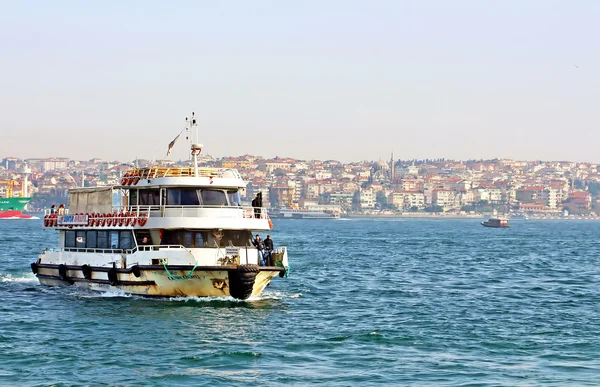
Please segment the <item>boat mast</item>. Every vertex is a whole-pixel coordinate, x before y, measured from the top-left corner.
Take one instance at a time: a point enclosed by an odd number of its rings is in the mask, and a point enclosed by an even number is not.
[[[198,143],[199,138],[198,131],[198,127],[194,112],[192,112],[191,119],[188,123],[190,132],[191,148],[191,152],[193,160],[194,172],[194,176],[198,178],[198,156],[201,152],[202,144]]]

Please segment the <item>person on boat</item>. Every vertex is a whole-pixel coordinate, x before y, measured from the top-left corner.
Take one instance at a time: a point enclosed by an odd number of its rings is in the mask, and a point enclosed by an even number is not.
[[[266,266],[264,251],[265,249],[265,245],[264,241],[260,238],[259,234],[256,234],[255,238],[252,242],[253,244],[257,249],[258,250],[261,263],[262,266]]]
[[[60,204],[58,210],[58,215],[64,215],[65,211],[65,207],[64,204]]]
[[[142,238],[141,245],[150,245],[149,238],[146,236],[145,236]]]
[[[50,214],[53,215],[56,213],[56,206],[57,205],[53,204],[50,209]]]
[[[271,236],[270,233],[264,241],[265,249],[265,260],[268,265],[272,265],[272,252],[274,248],[273,243],[273,239],[272,241]]]
[[[256,218],[260,218],[260,214],[262,205],[262,194],[260,191],[252,201],[252,207],[254,207],[254,217]]]

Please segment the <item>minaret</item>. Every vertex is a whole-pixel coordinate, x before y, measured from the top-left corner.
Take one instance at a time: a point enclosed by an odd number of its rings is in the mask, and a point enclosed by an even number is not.
[[[30,168],[26,165],[20,170],[20,172],[22,176],[22,189],[21,196],[24,197],[28,197],[28,180],[29,176],[32,172]]]
[[[391,181],[393,184],[395,175],[394,158],[394,154],[392,149],[390,164],[391,174]]]

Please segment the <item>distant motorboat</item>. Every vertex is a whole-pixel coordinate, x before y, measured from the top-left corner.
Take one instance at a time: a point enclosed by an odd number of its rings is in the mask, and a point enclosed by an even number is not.
[[[509,224],[507,219],[499,218],[491,218],[486,221],[480,223],[485,227],[498,228],[510,228]]]

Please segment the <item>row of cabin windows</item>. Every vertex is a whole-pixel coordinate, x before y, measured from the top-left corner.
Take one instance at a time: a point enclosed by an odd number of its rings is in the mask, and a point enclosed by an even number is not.
[[[202,205],[211,206],[241,206],[241,200],[239,192],[235,190],[198,189],[194,188],[169,188],[164,190],[154,189],[150,189],[130,190],[130,205],[183,205],[198,206]],[[161,191],[163,196],[161,202]]]
[[[132,232],[130,231],[65,231],[65,248],[81,248],[104,249],[133,249],[134,245],[135,245]]]
[[[196,231],[186,230],[163,230],[161,245],[182,245],[189,248],[210,247],[224,247],[233,246],[237,247],[252,246],[252,234],[247,230],[226,230],[222,231],[222,236],[216,237],[213,230],[200,230]]]
[[[252,234],[247,230],[228,230],[222,231],[222,236],[216,237],[214,231],[210,230],[191,231],[189,230],[165,230],[162,234],[161,245],[182,245],[189,248],[212,247],[223,247],[232,246],[239,247],[252,246]],[[134,248],[135,244],[133,235],[131,231],[85,231],[81,230],[73,231],[65,231],[65,248],[115,249],[123,249],[128,250]]]

